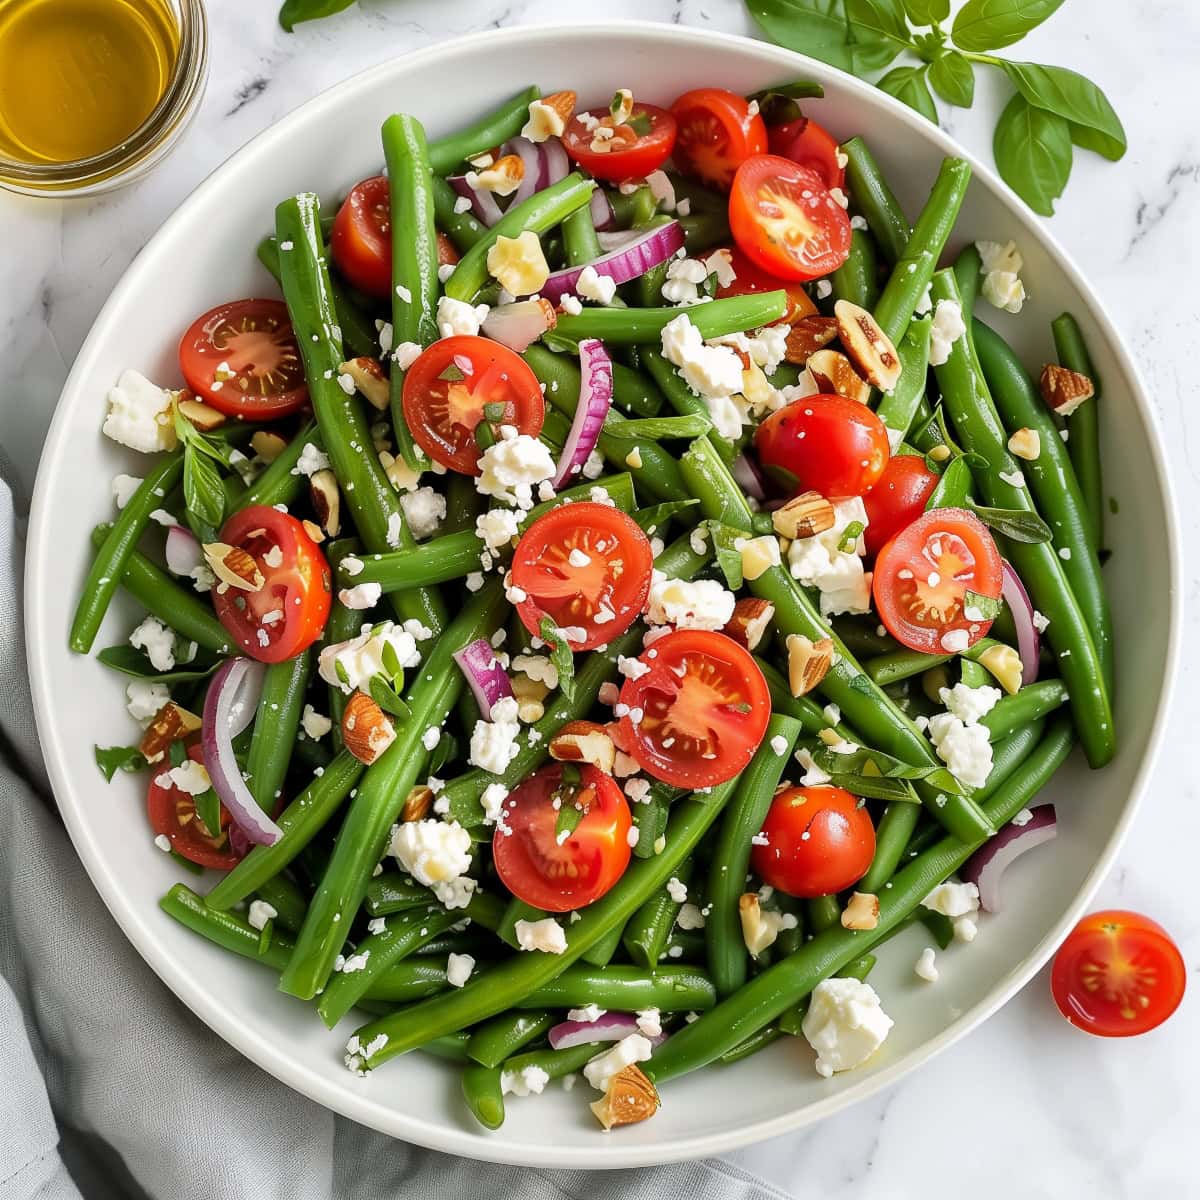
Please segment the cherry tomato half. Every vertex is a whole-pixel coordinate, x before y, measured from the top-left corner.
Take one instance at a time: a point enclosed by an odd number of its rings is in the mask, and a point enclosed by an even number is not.
[[[858,881],[867,872],[875,852],[875,831],[870,817],[859,798],[838,787],[791,787],[776,793],[762,828],[767,844],[752,846],[751,867],[768,885],[796,897],[812,898],[841,891]]]
[[[680,171],[722,190],[728,190],[738,167],[750,156],[764,153],[767,148],[767,129],[760,115],[751,112],[748,102],[741,96],[721,88],[702,88],[685,92],[670,106],[678,129],[673,158]]]
[[[1071,1025],[1103,1037],[1135,1036],[1155,1028],[1172,1015],[1182,1000],[1186,984],[1186,967],[1179,949],[1164,929],[1150,918],[1130,911],[1110,910],[1089,914],[1073,929],[1055,956],[1051,976],[1052,993],[1059,1009]]]
[[[249,421],[273,420],[297,410],[308,402],[305,371],[285,303],[271,299],[248,299],[224,303],[198,317],[184,334],[179,347],[180,368],[189,388],[207,403],[222,412]]]
[[[607,108],[574,115],[562,137],[563,144],[569,156],[596,178],[613,182],[642,178],[660,167],[670,157],[676,142],[677,128],[674,116],[666,110],[652,105],[635,103],[629,121],[616,127]],[[612,130],[612,137],[605,136],[602,131]]]
[[[514,896],[530,905],[551,912],[563,912],[588,905],[602,897],[624,873],[632,853],[627,836],[632,824],[629,806],[617,782],[592,765],[555,764],[540,769],[515,788],[506,799],[493,841],[494,862],[501,881]],[[572,807],[583,813],[573,828],[562,823],[562,813]],[[560,843],[558,830],[572,829]]]
[[[839,268],[848,256],[852,236],[848,213],[837,203],[816,173],[785,158],[769,155],[756,155],[744,161],[735,175],[729,201],[730,228],[739,247],[762,268],[783,279],[810,280],[824,276]]]
[[[456,265],[461,257],[453,241],[442,231],[438,229],[436,238],[437,244],[437,260],[439,266],[450,265]]]
[[[439,464],[463,474],[478,474],[480,450],[474,431],[485,418],[484,405],[495,403],[504,404],[503,416],[492,424],[511,424],[520,433],[536,436],[542,428],[546,405],[536,376],[522,357],[499,343],[480,336],[460,335],[435,341],[412,364],[405,375],[402,391],[404,417],[417,444]]]
[[[845,187],[845,171],[841,163],[841,151],[835,138],[818,123],[808,118],[801,117],[785,124],[769,127],[768,136],[770,153],[793,161],[817,174],[828,189]]]
[[[874,412],[858,401],[833,394],[820,394],[795,400],[771,414],[759,427],[754,442],[761,464],[779,481],[798,490],[815,490],[831,501],[845,499],[866,494],[880,479],[890,457],[886,427]]]
[[[730,284],[718,287],[717,298],[783,290],[787,293],[787,308],[783,316],[773,324],[793,325],[805,316],[812,315],[818,311],[816,306],[802,285],[794,281],[780,280],[752,262],[738,247],[734,246],[724,251],[730,255],[730,264],[736,276]]]
[[[912,454],[901,454],[891,458],[878,481],[863,498],[868,520],[865,541],[867,554],[873,556],[898,532],[916,519],[924,512],[926,503],[936,486],[939,477],[927,468],[923,458]]]
[[[620,720],[620,738],[640,765],[657,779],[690,789],[722,783],[744,770],[761,742],[772,710],[764,675],[748,652],[723,633],[683,629],[658,638],[638,659],[649,670],[635,678],[625,679],[619,701],[628,711]]]
[[[167,777],[171,765],[165,761],[154,765],[147,795],[147,810],[149,821],[156,835],[164,835],[169,839],[172,849],[191,862],[217,870],[229,870],[239,862],[242,855],[232,848],[229,834],[230,816],[224,806],[220,805],[220,831],[213,837],[198,819],[194,796],[170,783]],[[203,765],[204,759],[199,745],[191,745],[187,751],[189,759]]]
[[[991,619],[971,619],[964,610],[967,591],[996,600],[1001,596],[1002,561],[990,531],[975,515],[963,509],[946,508],[929,511],[895,535],[877,555],[872,583],[873,595],[880,619],[892,636],[909,648],[928,653],[960,652],[981,639],[991,626]]]
[[[268,664],[293,658],[320,637],[331,608],[331,572],[324,555],[297,519],[270,506],[258,505],[243,509],[228,520],[221,531],[220,541],[246,551],[253,559],[264,581],[256,591],[218,583],[211,593],[217,617],[247,656]]]
[[[334,262],[347,281],[368,295],[381,299],[391,295],[392,255],[389,186],[385,176],[376,176],[362,181],[354,186],[337,212],[330,236],[330,249]]]
[[[528,631],[540,637],[542,620],[548,616],[560,628],[583,632],[584,637],[568,639],[571,650],[588,650],[608,642],[628,628],[644,608],[651,580],[653,553],[647,536],[629,516],[608,505],[586,502],[566,505],[550,510],[531,524],[519,541],[512,561],[512,583],[527,596],[517,604],[517,611]]]

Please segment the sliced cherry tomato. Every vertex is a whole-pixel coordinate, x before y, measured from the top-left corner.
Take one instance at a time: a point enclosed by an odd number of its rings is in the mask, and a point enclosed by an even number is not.
[[[770,697],[763,674],[749,653],[725,634],[698,630],[680,630],[658,638],[638,659],[649,670],[624,682],[620,694],[622,739],[631,746],[632,755],[648,773],[665,782],[688,788],[716,785],[733,777],[747,766],[762,740],[771,712]]]
[[[333,259],[341,273],[351,284],[371,297],[384,298],[390,296],[392,264],[389,185],[385,176],[375,176],[362,181],[354,186],[337,212],[330,236],[330,248]]]
[[[489,423],[512,425],[521,433],[536,436],[542,428],[546,405],[535,373],[518,354],[499,343],[480,336],[460,335],[435,341],[409,367],[402,387],[403,414],[416,443],[439,464],[463,474],[478,474],[480,449],[474,431],[485,418],[484,405],[504,404],[502,417]]]
[[[838,787],[791,787],[776,793],[761,830],[767,842],[752,847],[751,867],[765,883],[792,896],[812,898],[842,891],[858,881],[867,872],[875,852],[875,829],[861,799]]]
[[[614,182],[642,178],[662,165],[671,155],[676,142],[677,128],[674,116],[666,110],[652,105],[635,103],[629,121],[615,127],[609,111],[603,108],[575,115],[561,138],[568,155],[596,178]],[[612,131],[611,138],[601,131]]]
[[[331,572],[324,555],[297,519],[270,506],[258,505],[243,509],[228,520],[220,533],[221,542],[249,553],[264,581],[255,591],[218,582],[212,594],[217,617],[247,656],[268,664],[293,658],[320,637],[331,608]]]
[[[750,156],[765,153],[767,148],[767,129],[760,115],[751,112],[748,102],[741,96],[721,88],[702,88],[685,92],[670,107],[678,128],[673,158],[679,170],[721,190],[728,190],[738,167]]]
[[[786,291],[788,305],[784,315],[772,324],[793,325],[803,317],[814,314],[819,310],[802,285],[796,282],[777,278],[750,260],[736,245],[727,250],[735,277],[730,284],[718,287],[717,298],[775,291],[782,289]]]
[[[877,555],[872,583],[873,595],[880,619],[891,635],[910,649],[937,654],[962,651],[985,635],[993,622],[977,614],[974,620],[967,612],[966,595],[970,592],[996,600],[1001,596],[1002,561],[990,531],[975,515],[963,509],[946,508],[929,511],[895,535]]]
[[[875,413],[860,402],[830,393],[800,398],[775,411],[760,425],[754,441],[761,464],[780,482],[799,491],[814,490],[831,501],[845,499],[866,494],[882,477],[890,455],[886,428]]]
[[[220,805],[220,831],[213,837],[198,819],[194,796],[166,780],[171,765],[165,761],[154,766],[147,796],[147,810],[150,823],[156,835],[164,835],[169,839],[172,849],[191,862],[217,870],[230,870],[243,856],[232,847],[229,834],[231,818],[224,805]],[[203,765],[204,759],[199,745],[191,745],[187,751],[189,759]]]
[[[898,532],[915,520],[924,512],[926,503],[936,486],[939,477],[927,468],[923,458],[912,454],[901,454],[891,458],[878,481],[863,498],[868,520],[865,541],[867,554],[873,556]]]
[[[793,161],[817,174],[828,189],[845,187],[845,169],[841,164],[842,154],[838,143],[826,129],[811,119],[801,117],[785,124],[769,127],[768,136],[770,153]]]
[[[1110,910],[1087,915],[1071,932],[1055,956],[1051,977],[1052,992],[1057,1006],[1071,1024],[1090,1033],[1106,1037],[1135,1036],[1155,1028],[1172,1015],[1181,1002],[1185,990],[1187,969],[1179,948],[1163,928],[1148,917],[1130,911]]]
[[[458,264],[460,255],[453,241],[443,231],[437,230],[437,258],[439,266]]]
[[[769,155],[755,155],[742,163],[735,176],[729,200],[729,224],[738,246],[761,267],[782,279],[809,280],[824,276],[841,266],[849,254],[851,231],[848,213],[837,203],[816,173],[785,158]]]
[[[184,334],[179,347],[180,368],[189,387],[205,402],[222,412],[250,421],[273,420],[302,408],[309,401],[304,368],[285,303],[271,299],[248,299],[224,303],[198,317]]]
[[[556,764],[539,769],[514,789],[506,799],[493,841],[493,857],[500,880],[515,897],[534,907],[552,912],[564,912],[585,906],[601,898],[622,876],[632,856],[628,836],[632,823],[629,807],[618,783],[592,765]],[[571,830],[561,842],[560,830]]]
[[[560,506],[538,518],[521,537],[512,561],[512,583],[527,597],[517,604],[517,611],[528,631],[541,637],[541,622],[548,616],[557,627],[584,635],[568,638],[572,651],[587,650],[608,642],[628,628],[644,608],[651,580],[653,553],[647,536],[630,517],[609,505],[585,502]]]

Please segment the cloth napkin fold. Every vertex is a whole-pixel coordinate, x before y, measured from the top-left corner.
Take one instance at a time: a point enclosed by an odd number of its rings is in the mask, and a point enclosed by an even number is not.
[[[58,820],[38,747],[22,637],[22,547],[11,488],[0,479],[0,1200],[155,1197],[164,1200],[396,1200],[409,1197],[425,1200],[618,1200],[787,1200],[783,1193],[729,1163],[714,1159],[639,1170],[579,1172],[539,1170],[470,1161],[412,1146],[337,1116],[265,1074],[200,1023],[158,979],[125,939],[98,897]]]

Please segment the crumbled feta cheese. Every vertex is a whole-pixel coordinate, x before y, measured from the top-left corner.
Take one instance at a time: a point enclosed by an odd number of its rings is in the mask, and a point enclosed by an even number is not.
[[[508,548],[519,533],[520,518],[518,513],[511,509],[503,508],[494,508],[476,517],[475,528],[476,534],[483,542],[489,551],[497,551]]]
[[[695,904],[691,902],[686,902],[681,906],[675,922],[680,930],[691,930],[704,928],[706,923],[703,911]]]
[[[954,342],[965,334],[966,328],[960,304],[952,300],[938,300],[932,322],[929,361],[931,366],[943,365],[948,359]]]
[[[209,790],[212,786],[211,779],[204,765],[188,759],[178,766],[172,768],[165,773],[166,782],[165,786],[174,787],[192,796],[198,796]],[[159,783],[163,781],[163,776],[159,776]]]
[[[144,479],[126,474],[118,474],[111,482],[111,488],[116,507],[119,511],[124,508]]]
[[[667,893],[672,901],[679,904],[683,904],[688,899],[688,890],[686,885],[676,877],[672,876],[669,880],[666,886]]]
[[[495,824],[499,822],[503,813],[503,804],[509,794],[508,789],[501,783],[491,783],[484,789],[480,798],[485,824]]]
[[[338,590],[338,599],[346,608],[357,610],[369,609],[379,602],[382,594],[382,585],[377,582],[369,582]]]
[[[166,835],[160,834],[154,838],[154,845],[164,853],[170,853],[173,848],[170,840]]]
[[[978,887],[973,883],[964,883],[953,880],[947,880],[934,888],[921,901],[922,906],[951,918],[960,918],[969,916],[979,910],[979,896]]]
[[[141,679],[134,679],[126,686],[127,708],[129,714],[145,729],[157,713],[170,699],[169,690],[164,684]]]
[[[933,947],[925,947],[922,951],[914,965],[914,973],[921,979],[931,983],[936,982],[939,977],[939,972],[935,962],[936,956]]]
[[[178,444],[171,407],[173,395],[169,390],[159,387],[136,370],[126,369],[107,394],[108,409],[101,431],[112,440],[143,453],[175,449]]]
[[[818,279],[815,284],[815,293],[818,299],[826,299],[832,292],[832,283],[827,279]]]
[[[469,197],[463,196],[458,196],[454,203],[454,212],[458,214],[462,214],[471,210],[472,206],[472,201]]]
[[[592,1002],[580,1008],[569,1009],[567,1015],[567,1021],[583,1023],[593,1023],[606,1014],[606,1010]]]
[[[310,441],[303,448],[295,466],[290,473],[310,477],[318,471],[330,468],[330,461],[326,453]]]
[[[968,725],[951,713],[938,713],[929,720],[929,735],[939,756],[953,775],[967,787],[980,787],[985,783],[992,767],[993,756],[987,728],[979,724]]]
[[[735,596],[716,580],[682,580],[672,578],[654,570],[647,605],[647,619],[654,625],[673,625],[681,629],[719,630],[725,626],[731,618],[736,601]]]
[[[422,736],[422,745],[428,751],[432,751],[439,743],[441,739],[441,731],[439,727],[431,725],[427,727]]]
[[[440,523],[446,516],[446,497],[432,487],[426,486],[410,492],[402,493],[399,497],[405,520],[414,539],[420,541],[435,533]]]
[[[1002,693],[999,689],[986,685],[974,688],[962,683],[956,683],[953,688],[940,688],[938,693],[941,701],[948,711],[967,725],[977,724],[995,705],[1002,698]]]
[[[446,973],[447,981],[451,986],[461,988],[467,983],[475,965],[475,958],[468,954],[451,953],[448,957]]]
[[[393,361],[399,370],[404,371],[409,369],[423,351],[420,343],[405,341],[396,346],[392,354]]]
[[[149,658],[155,671],[164,672],[171,670],[175,664],[174,648],[175,644],[175,634],[154,616],[147,616],[132,632],[129,637],[129,644],[136,649],[144,649]]]
[[[660,1010],[655,1007],[636,1011],[636,1022],[639,1032],[644,1036],[651,1039],[661,1036],[662,1030]]]
[[[567,944],[564,930],[555,919],[547,917],[536,921],[519,920],[515,922],[514,930],[518,943],[518,948],[523,951],[538,951],[557,955],[565,952]]]
[[[583,308],[581,300],[576,296],[570,293],[565,293],[560,299],[559,303],[563,312],[569,315],[581,315]]]
[[[653,196],[664,211],[670,212],[676,208],[676,194],[674,186],[669,176],[662,169],[657,169],[648,173],[645,178],[645,183],[649,188]]]
[[[431,888],[440,901],[448,908],[466,907],[476,883],[466,875],[471,866],[472,839],[469,832],[456,822],[426,819],[401,823],[393,827],[390,851],[403,869],[420,883]]]
[[[699,330],[691,321],[687,314],[681,314],[663,328],[661,336],[662,353],[679,370],[684,380],[695,393],[704,397],[727,397],[742,390],[742,361],[729,346],[706,345]]]
[[[770,745],[772,752],[778,756],[782,756],[787,753],[788,745],[787,739],[781,735],[776,735],[770,739]]]
[[[611,304],[615,295],[616,283],[610,276],[599,274],[592,265],[584,267],[577,279],[574,287],[579,296],[602,305]]]
[[[479,459],[480,474],[476,482],[477,491],[523,508],[532,508],[533,487],[542,481],[551,479],[556,471],[556,464],[547,447],[536,439],[523,433],[510,438],[502,438],[483,452]]]
[[[989,241],[977,241],[976,246],[981,258],[983,274],[981,285],[981,295],[993,306],[1014,314],[1020,312],[1026,297],[1025,288],[1019,277],[1024,262],[1013,240],[1003,244]]]
[[[802,1032],[817,1055],[816,1066],[818,1074],[827,1078],[838,1072],[856,1068],[869,1059],[886,1038],[894,1023],[882,1009],[879,996],[870,985],[854,979],[835,977],[821,981],[812,992],[808,1009],[802,1023]]]
[[[319,655],[319,673],[322,679],[331,686],[338,687],[348,696],[356,689],[369,690],[370,680],[374,675],[390,673],[384,661],[394,655],[399,668],[419,666],[420,656],[412,633],[389,620],[374,626],[364,625],[359,636],[350,640],[326,646]]]
[[[953,931],[955,940],[967,943],[973,942],[977,935],[978,927],[976,922],[969,916],[963,916],[953,921]]]
[[[444,338],[463,335],[470,336],[478,335],[481,324],[487,317],[489,310],[487,305],[474,305],[443,295],[438,302],[436,321],[440,335]]]
[[[605,460],[598,450],[592,449],[582,466],[581,471],[582,476],[588,480],[595,480],[601,477],[605,469]],[[601,503],[608,503],[609,499],[606,492]]]
[[[306,736],[313,740],[317,740],[329,733],[332,728],[332,722],[330,718],[317,712],[311,704],[306,703],[301,717],[301,726]]]
[[[550,272],[538,235],[533,230],[524,230],[516,239],[500,235],[489,249],[487,256],[487,270],[504,288],[515,296],[525,296],[537,293],[545,284]]]
[[[470,764],[494,774],[502,774],[519,751],[517,740],[520,730],[517,701],[512,697],[506,697],[492,706],[491,720],[478,720],[471,735],[469,759]]]
[[[598,1091],[607,1092],[610,1080],[627,1066],[650,1059],[653,1049],[652,1044],[642,1033],[628,1035],[610,1049],[593,1058],[584,1066],[583,1073],[589,1084]]]
[[[248,922],[252,927],[261,931],[269,921],[275,919],[278,914],[276,909],[268,903],[260,899],[254,899],[250,904],[247,915]]]
[[[866,548],[861,535],[847,551],[838,549],[849,525],[857,521],[865,528],[868,523],[866,509],[860,496],[834,503],[835,520],[831,528],[813,537],[793,539],[788,551],[789,572],[804,586],[818,588],[822,615],[829,616],[845,613],[864,613],[870,610],[870,574],[865,572],[861,556]]]
[[[804,787],[816,787],[829,783],[832,777],[817,765],[810,750],[803,747],[796,751],[794,756],[798,764],[805,768],[806,774],[799,780]]]

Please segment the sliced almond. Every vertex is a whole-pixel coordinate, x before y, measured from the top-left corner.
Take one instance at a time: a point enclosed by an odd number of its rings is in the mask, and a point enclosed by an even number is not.
[[[202,548],[207,564],[222,585],[257,593],[264,585],[265,579],[254,558],[245,549],[219,542],[203,544]]]
[[[511,682],[513,692],[518,704],[518,717],[521,722],[529,724],[541,719],[544,714],[544,700],[550,690],[546,684],[539,680],[532,679],[518,668],[512,673]]]
[[[392,722],[373,698],[361,691],[355,691],[348,700],[342,716],[341,731],[344,747],[358,760],[368,765],[376,761],[395,740],[396,735]]]
[[[753,653],[762,642],[768,628],[775,615],[775,606],[768,601],[755,597],[745,597],[737,600],[732,614],[722,632]]]
[[[871,893],[862,893],[855,891],[841,914],[841,925],[848,930],[873,930],[877,927],[880,907],[878,896]]]
[[[749,953],[756,957],[773,944],[777,939],[781,926],[781,918],[779,913],[767,913],[762,910],[758,893],[750,892],[740,895],[738,905],[743,941]]]
[[[793,497],[771,514],[774,530],[783,537],[793,540],[813,537],[832,528],[837,518],[832,503],[816,491],[806,491]]]
[[[401,822],[407,823],[422,820],[428,815],[433,805],[434,795],[432,789],[424,785],[420,785],[410,789],[401,811],[400,818]]]
[[[319,544],[325,540],[325,534],[319,525],[305,518],[302,522],[302,526],[312,541]]]
[[[520,134],[531,142],[540,143],[563,134],[575,111],[577,97],[575,91],[563,90],[531,102],[528,109],[529,117]]]
[[[630,1064],[611,1078],[604,1096],[590,1105],[591,1109],[606,1130],[619,1126],[640,1122],[653,1116],[660,1106],[660,1099],[653,1084],[636,1064]]]
[[[834,649],[833,641],[827,637],[815,642],[803,635],[791,634],[786,639],[789,687],[794,697],[799,697],[807,694],[819,686],[832,666]]]
[[[620,126],[629,121],[633,113],[634,101],[632,91],[627,88],[619,88],[615,93],[609,107],[612,121],[615,126]]]
[[[606,728],[595,722],[581,720],[568,722],[551,738],[548,748],[551,759],[562,762],[589,763],[605,773],[612,776],[615,765],[616,747]]]
[[[158,711],[147,728],[139,745],[139,749],[148,762],[153,763],[160,761],[174,742],[182,739],[201,728],[201,718],[173,702],[168,700]]]
[[[330,469],[326,468],[314,472],[309,479],[310,496],[317,519],[324,533],[331,537],[336,537],[340,529],[340,492],[334,472]]]
[[[1041,393],[1047,405],[1060,416],[1070,416],[1082,403],[1096,395],[1093,381],[1087,376],[1055,364],[1048,364],[1044,368],[1039,381]]]
[[[870,396],[870,385],[857,372],[846,355],[832,349],[822,349],[809,357],[806,368],[822,392],[836,394],[866,404]]]
[[[251,447],[262,462],[268,464],[275,461],[287,447],[287,441],[278,434],[265,430],[259,430],[254,433],[250,440]]]
[[[1014,695],[1020,690],[1023,670],[1020,656],[1014,648],[1002,643],[986,648],[978,657],[977,662],[991,673],[1007,694]]]
[[[891,392],[900,378],[901,365],[895,346],[870,313],[847,300],[839,299],[835,305],[835,317],[842,346],[860,374],[873,386],[885,392]]]
[[[340,374],[349,375],[358,390],[375,409],[386,412],[389,406],[390,390],[389,380],[378,360],[365,356],[360,356],[341,363],[338,369]]]
[[[197,429],[203,432],[211,431],[223,425],[227,419],[227,415],[200,401],[190,398],[178,400],[177,408],[180,414],[186,419]]]
[[[476,188],[501,196],[507,196],[517,191],[524,178],[524,162],[518,155],[510,154],[500,158],[493,164],[475,173],[468,173],[468,181]]]
[[[802,366],[806,365],[811,356],[834,341],[838,335],[838,324],[836,318],[809,314],[792,325],[786,340],[786,361]]]
[[[1025,427],[1014,432],[1008,441],[1008,449],[1013,455],[1026,461],[1035,461],[1039,458],[1041,449],[1040,438],[1038,431]]]

